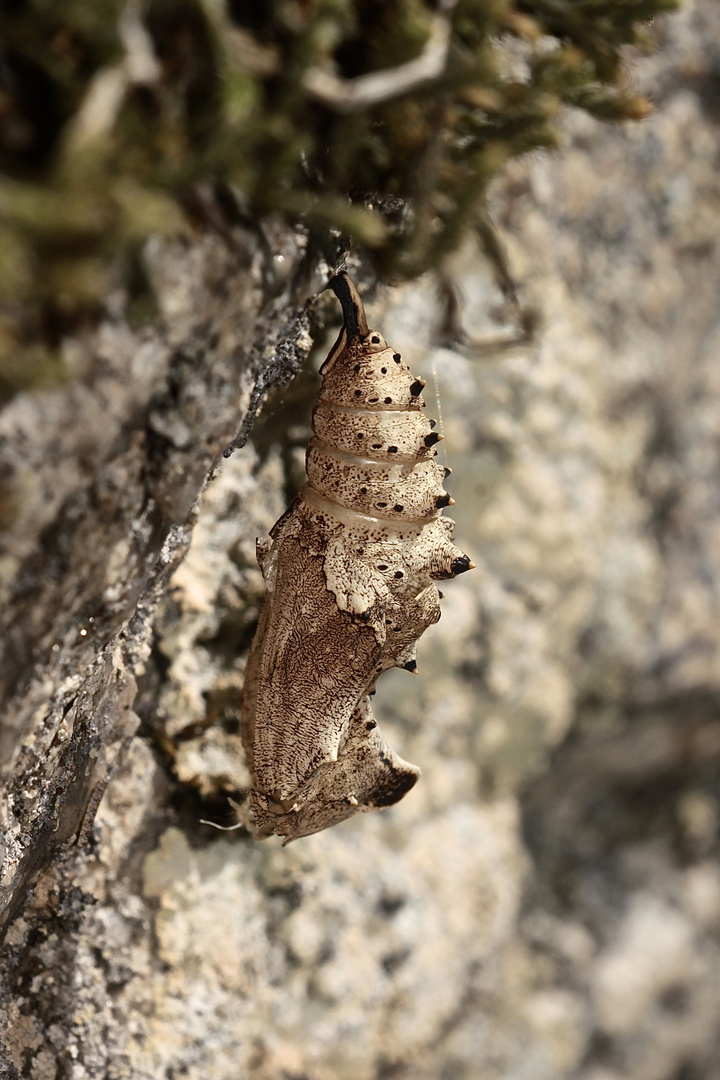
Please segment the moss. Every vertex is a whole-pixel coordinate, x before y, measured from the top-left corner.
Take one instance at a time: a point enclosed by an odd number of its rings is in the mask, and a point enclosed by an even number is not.
[[[18,357],[34,333],[49,357],[67,326],[96,316],[120,265],[135,266],[139,247],[151,231],[177,231],[197,184],[218,184],[236,200],[248,220],[278,212],[321,233],[333,227],[372,249],[379,273],[394,279],[416,275],[441,261],[473,223],[487,186],[509,158],[555,142],[558,111],[567,104],[609,120],[638,119],[650,108],[626,83],[621,66],[624,46],[643,44],[649,18],[675,6],[675,0],[459,0],[452,10],[449,58],[439,78],[384,101],[349,111],[309,88],[308,72],[331,72],[345,80],[388,70],[419,56],[436,30],[437,16],[428,0],[269,0],[149,0],[136,7],[111,0],[72,0],[50,5],[41,0],[12,0],[0,15],[0,378],[6,391],[17,383]],[[512,75],[502,55],[512,53]]]

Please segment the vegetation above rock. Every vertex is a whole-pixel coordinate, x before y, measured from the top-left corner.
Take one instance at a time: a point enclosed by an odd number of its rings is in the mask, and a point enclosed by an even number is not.
[[[440,262],[472,224],[487,185],[510,157],[555,143],[558,111],[567,104],[612,121],[644,117],[650,104],[635,94],[623,74],[623,48],[646,43],[647,22],[678,0],[417,0],[148,0],[11,1],[0,14],[0,398],[27,384],[54,377],[61,336],[102,310],[115,286],[132,302],[148,298],[139,251],[151,232],[171,233],[215,214],[225,223],[247,224],[277,214],[320,235],[334,229],[372,249],[379,273],[395,279],[411,277]]]

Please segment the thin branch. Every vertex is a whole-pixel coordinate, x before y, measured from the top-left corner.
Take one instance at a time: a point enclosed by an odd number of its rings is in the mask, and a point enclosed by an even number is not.
[[[422,53],[414,59],[403,64],[348,80],[320,68],[310,68],[302,78],[303,86],[310,96],[332,110],[341,113],[355,112],[400,96],[413,90],[424,83],[437,79],[445,72],[451,36],[451,26],[449,15],[457,0],[448,0],[443,6],[444,13],[434,17],[430,36]]]
[[[123,106],[128,90],[135,85],[152,85],[158,81],[160,74],[160,65],[154,52],[152,40],[141,19],[139,6],[135,0],[130,0],[118,18],[118,32],[125,51],[122,59],[117,65],[100,69],[90,81],[83,101],[70,127],[67,141],[70,149],[76,151],[108,134],[112,129]]]

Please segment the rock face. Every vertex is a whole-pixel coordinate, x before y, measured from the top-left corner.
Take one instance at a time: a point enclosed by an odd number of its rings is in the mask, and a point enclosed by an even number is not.
[[[403,756],[422,765],[424,778],[396,809],[355,819],[282,850],[274,839],[258,845],[242,831],[221,837],[199,819],[230,823],[225,796],[248,784],[236,723],[244,662],[263,591],[253,547],[285,507],[308,430],[312,375],[269,397],[249,444],[224,461],[193,510],[198,493],[268,386],[294,372],[310,346],[304,307],[327,269],[304,256],[302,240],[276,229],[269,250],[244,234],[232,250],[218,237],[191,238],[147,253],[165,329],[142,337],[117,318],[93,338],[67,346],[68,385],[16,399],[0,417],[3,648],[4,904],[0,1076],[30,1078],[326,1080],[491,1080],[711,1080],[720,1070],[718,803],[720,668],[718,480],[720,473],[720,180],[717,165],[720,14],[712,0],[694,0],[661,31],[661,48],[634,72],[658,103],[654,117],[632,128],[607,129],[576,114],[567,118],[565,147],[555,156],[512,164],[492,204],[525,302],[541,314],[530,344],[489,347],[517,329],[488,267],[470,245],[446,269],[465,295],[461,336],[431,279],[367,298],[368,315],[439,396],[458,538],[479,569],[444,588],[443,620],[422,639],[418,679],[400,671],[383,676],[374,700],[381,724]]]

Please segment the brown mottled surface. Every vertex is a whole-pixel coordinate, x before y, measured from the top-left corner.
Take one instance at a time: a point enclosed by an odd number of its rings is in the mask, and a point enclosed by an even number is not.
[[[717,166],[720,12],[714,0],[693,0],[662,30],[658,54],[634,64],[635,79],[652,90],[658,111],[639,126],[619,130],[568,116],[563,150],[512,168],[493,203],[525,298],[541,312],[541,328],[531,349],[476,355],[467,344],[450,350],[433,280],[366,299],[373,320],[428,383],[424,393],[446,436],[458,533],[482,567],[446,588],[441,622],[420,641],[417,676],[389,672],[375,701],[382,729],[424,773],[397,808],[362,816],[282,849],[277,838],[258,845],[241,831],[221,837],[198,819],[231,822],[223,794],[249,786],[236,722],[244,661],[264,592],[253,548],[288,503],[287,478],[301,472],[313,386],[298,402],[294,386],[268,402],[255,445],[229,459],[205,490],[188,554],[166,586],[158,563],[159,602],[151,631],[147,593],[117,639],[95,638],[73,605],[72,581],[41,593],[55,606],[28,616],[28,637],[42,624],[66,626],[57,674],[42,653],[18,683],[29,704],[2,716],[24,724],[9,788],[20,824],[5,828],[4,888],[11,882],[21,841],[42,857],[1,949],[0,1062],[7,1077],[34,1080],[208,1080],[296,1080],[714,1080],[720,1071],[719,668],[718,572],[720,184]],[[82,502],[72,495],[93,480],[125,378],[115,392],[80,395],[74,383],[50,396],[18,398],[23,435],[13,439],[24,516],[2,565],[4,588],[45,558],[92,513],[98,516],[72,560],[99,566],[115,551],[108,582],[122,585],[144,533],[123,548],[105,546],[104,498]],[[207,424],[236,426],[237,382],[215,381],[201,359],[210,341],[202,330],[171,394],[149,361],[138,362],[132,386],[150,379],[149,399],[181,492],[183,461],[200,452],[200,433],[172,422],[193,401]],[[109,750],[120,748],[133,713],[143,720],[104,796],[87,849],[55,844],[52,779],[59,765],[90,788],[80,736],[107,734]],[[231,258],[219,242],[194,238],[164,260],[168,332],[176,348],[210,300],[200,286],[208,273],[219,316],[246,300],[242,287],[222,288]],[[464,291],[463,325],[469,337],[513,337],[513,318],[497,326],[503,298],[470,246],[450,268]],[[283,285],[256,339],[259,372],[289,310]],[[115,506],[135,505],[136,486],[116,481]],[[106,388],[114,371],[105,359],[90,369]],[[168,483],[164,467],[151,475],[154,492]],[[431,403],[436,374],[443,412]],[[131,465],[138,450],[118,442]]]
[[[432,460],[425,436],[416,427],[414,444],[401,456],[392,431],[392,419],[417,415],[424,406],[418,392],[422,385],[375,329],[368,330],[358,290],[345,273],[333,285],[353,297],[352,317],[363,328],[353,336],[347,322],[321,370],[320,407],[346,422],[353,437],[353,454],[326,442],[316,433],[306,452],[308,482],[270,532],[271,541],[259,541],[258,559],[268,588],[245,673],[243,696],[243,740],[254,785],[249,799],[262,837],[278,833],[289,841],[329,827],[356,813],[392,805],[414,785],[420,773],[390,750],[378,730],[368,701],[380,673],[392,667],[406,668],[414,662],[417,638],[440,617],[439,596],[432,577],[450,578],[473,567],[468,558],[450,543],[453,522],[442,518],[444,469]],[[364,416],[385,414],[388,442],[372,442],[361,429]]]

